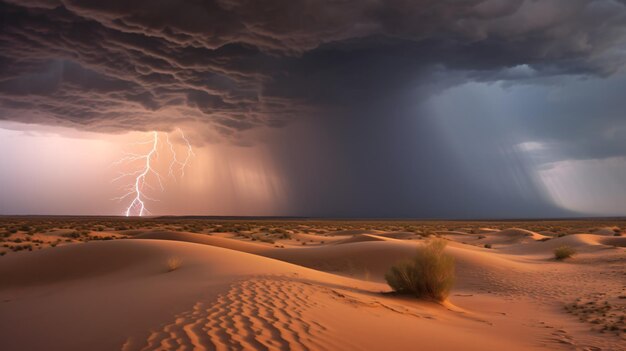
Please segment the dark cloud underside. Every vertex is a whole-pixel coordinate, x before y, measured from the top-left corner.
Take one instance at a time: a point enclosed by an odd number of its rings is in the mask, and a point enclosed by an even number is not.
[[[285,177],[292,183],[293,214],[389,216],[540,216],[564,214],[553,209],[529,166],[512,155],[517,143],[528,141],[559,145],[559,158],[578,159],[623,156],[624,115],[619,111],[624,103],[619,92],[626,80],[616,78],[626,62],[626,0],[370,0],[188,1],[6,0],[0,2],[0,119],[62,125],[104,132],[161,129],[188,122],[203,123],[227,140],[252,146],[258,140],[241,140],[244,131],[290,126],[290,132],[268,143]],[[483,118],[486,112],[451,111],[465,119],[450,126],[460,150],[436,133],[428,100],[467,83],[487,83],[497,81],[505,87],[534,86],[509,122],[527,135],[509,134]],[[573,84],[568,93],[581,97],[572,103],[544,98],[549,86]],[[454,97],[460,106],[473,106],[465,97]],[[576,85],[572,81],[584,78],[594,82]],[[609,86],[593,79],[613,79]],[[464,130],[477,126],[474,134]]]
[[[526,63],[547,75],[566,72],[608,74],[622,66],[626,9],[623,2],[570,0],[552,1],[495,0],[489,1],[240,1],[43,1],[2,1],[2,26],[0,30],[0,105],[5,119],[66,122],[94,129],[148,129],[182,119],[206,121],[227,135],[259,126],[280,126],[292,119],[328,104],[351,104],[360,99],[380,96],[382,91],[394,92],[409,83],[414,85],[422,72],[436,65],[449,70],[472,71],[474,78],[494,79],[493,71]]]

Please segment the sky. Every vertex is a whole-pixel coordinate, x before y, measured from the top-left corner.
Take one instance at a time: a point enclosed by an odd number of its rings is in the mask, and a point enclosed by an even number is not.
[[[2,0],[0,8],[0,214],[193,215],[436,218],[530,218],[626,215],[626,1],[620,0],[387,0],[174,1]],[[135,185],[153,145],[149,169],[138,190]]]

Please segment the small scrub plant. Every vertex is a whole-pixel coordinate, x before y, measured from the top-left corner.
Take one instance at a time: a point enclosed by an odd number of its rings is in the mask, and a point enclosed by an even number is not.
[[[491,249],[492,247],[492,245],[490,244],[485,244],[484,247],[485,248]]]
[[[178,257],[169,257],[166,263],[167,265],[167,271],[170,272],[174,271],[181,267],[182,263],[182,260]]]
[[[268,237],[259,237],[258,241],[259,239],[262,242],[264,242],[272,244],[275,242],[272,238]]]
[[[390,271],[385,276],[386,281],[395,292],[405,294],[413,295],[418,298],[430,299],[438,301],[444,301],[447,297],[453,285],[454,279],[454,258],[444,252],[446,241],[442,239],[434,239],[422,247],[418,247],[416,255],[413,258],[403,261],[391,267]]]
[[[564,260],[564,259],[572,257],[576,252],[574,249],[568,246],[560,246],[555,249],[554,252],[555,259],[560,260]]]

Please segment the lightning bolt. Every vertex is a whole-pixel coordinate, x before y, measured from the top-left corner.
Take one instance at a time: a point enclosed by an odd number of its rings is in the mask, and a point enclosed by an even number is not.
[[[145,204],[146,200],[153,201],[159,201],[146,195],[144,188],[155,189],[148,183],[148,176],[152,175],[157,181],[161,190],[164,190],[162,178],[159,172],[155,169],[154,164],[158,158],[159,136],[159,132],[153,131],[149,140],[141,141],[133,143],[137,145],[151,145],[151,147],[145,154],[131,153],[127,153],[119,160],[113,163],[113,165],[141,162],[141,168],[133,172],[122,172],[111,182],[115,182],[128,177],[135,179],[126,186],[122,188],[127,191],[124,195],[114,198],[114,200],[122,201],[131,197],[132,200],[126,209],[125,214],[128,217],[134,214],[139,216],[143,216],[150,213]],[[172,159],[169,165],[169,175],[175,178],[174,169],[178,168],[182,177],[191,157],[195,155],[191,146],[181,129],[177,129],[186,145],[187,150],[187,154],[184,160],[179,160],[173,145],[169,139],[169,135],[165,132],[165,139],[172,155]]]
[[[182,140],[186,143],[187,153],[185,159],[181,161],[177,158],[177,154],[172,144],[169,139],[169,135],[166,133],[166,142],[170,149],[172,155],[172,159],[169,166],[169,176],[175,179],[174,170],[177,166],[181,174],[181,178],[184,177],[185,170],[192,156],[195,156],[195,153],[194,153],[190,143],[180,128],[177,128],[176,131],[180,133]]]

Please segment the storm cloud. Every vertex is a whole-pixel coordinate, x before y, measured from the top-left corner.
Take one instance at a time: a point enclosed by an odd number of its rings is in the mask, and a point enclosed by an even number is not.
[[[553,210],[524,161],[511,161],[511,150],[526,142],[559,146],[543,163],[567,159],[623,157],[624,116],[618,90],[626,81],[620,75],[626,61],[626,0],[419,0],[383,0],[179,1],[10,0],[0,2],[0,119],[31,123],[62,125],[94,131],[166,130],[179,123],[197,123],[209,126],[225,141],[249,145],[262,141],[242,139],[242,132],[290,128],[292,135],[270,142],[286,176],[294,182],[292,196],[308,200],[294,214],[342,215],[427,216],[509,216],[514,213],[563,215]],[[459,156],[450,142],[433,133],[433,100],[445,95],[460,103],[454,89],[471,86],[513,88],[527,103],[514,119],[515,128],[526,130],[524,136],[511,137],[499,129],[497,139],[466,148],[463,158],[475,156],[470,168],[452,160]],[[563,82],[586,81],[569,90],[572,95],[608,89],[614,95],[596,94],[589,106],[585,98],[573,103],[553,103],[540,96]],[[495,123],[467,116],[454,124],[460,140],[469,136],[458,129],[465,123],[479,123],[489,130]],[[474,172],[475,179],[484,178],[483,168],[498,169],[490,187],[459,175]],[[337,206],[323,210],[332,193]],[[477,132],[470,137],[485,141],[486,133]],[[380,207],[381,201],[389,204],[384,212]],[[503,152],[491,155],[494,148]]]
[[[381,89],[392,93],[408,84],[417,84],[421,73],[436,67],[447,70],[466,71],[477,79],[495,79],[499,70],[522,64],[530,65],[541,74],[583,73],[608,75],[622,67],[626,9],[622,1],[530,1],[512,0],[472,1],[188,1],[31,1],[2,2],[0,94],[3,118],[63,122],[92,129],[151,129],[184,118],[211,123],[225,135],[260,126],[279,126],[321,105],[381,95]]]

